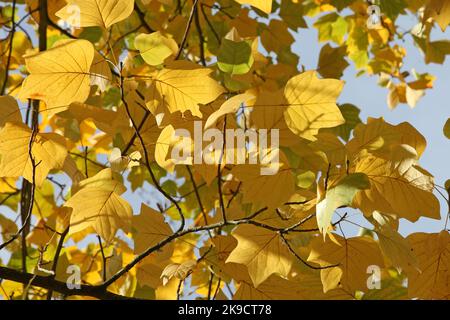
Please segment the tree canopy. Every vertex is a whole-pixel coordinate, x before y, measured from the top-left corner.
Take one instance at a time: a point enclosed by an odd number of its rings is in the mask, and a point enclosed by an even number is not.
[[[424,66],[443,63],[450,52],[450,40],[434,38],[433,28],[444,32],[450,23],[450,0],[107,0],[0,0],[0,276],[0,297],[8,299],[271,299],[450,299],[450,244],[448,208],[441,206],[438,196],[449,203],[450,181],[441,187],[419,161],[428,146],[425,137],[409,123],[389,124],[382,118],[360,119],[360,107],[341,99],[344,72],[351,67],[355,76],[372,76],[386,92],[386,111],[405,103],[413,109],[425,94],[432,94],[435,76],[426,70],[405,69],[406,44],[412,44],[423,54]],[[315,70],[306,70],[296,49],[294,34],[305,28],[315,28],[321,48]],[[401,219],[420,225],[419,218],[442,220],[441,233],[418,232],[407,235],[398,232]],[[410,30],[399,28],[398,21],[406,16],[416,19],[416,26]],[[359,232],[346,233],[345,224],[356,226]],[[449,120],[442,133],[450,139]],[[352,220],[355,215],[365,220],[365,226]]]

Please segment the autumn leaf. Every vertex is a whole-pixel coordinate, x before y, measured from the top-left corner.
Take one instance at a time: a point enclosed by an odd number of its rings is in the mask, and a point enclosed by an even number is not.
[[[56,16],[66,21],[74,27],[87,27],[98,26],[107,29],[113,25],[129,17],[133,11],[134,5],[134,0],[111,0],[107,1],[99,0],[68,0],[66,6],[57,12],[56,11]]]
[[[9,96],[0,96],[0,127],[2,127],[8,122],[13,122],[20,123],[22,122],[22,118],[20,112],[19,107],[16,101],[13,97]]]
[[[246,165],[236,166],[233,170],[233,172],[240,181],[242,181],[242,190],[244,194],[244,201],[247,203],[252,203],[257,206],[275,208],[283,204],[294,192],[294,178],[291,171],[287,167],[287,163],[280,163],[281,167],[277,173],[272,175],[261,175],[261,167],[253,165]],[[253,187],[256,183],[259,187],[257,188]]]
[[[128,232],[130,228],[132,213],[131,207],[120,195],[125,191],[125,187],[118,181],[114,179],[111,169],[104,169],[95,176],[82,181],[79,184],[80,190],[71,197],[64,205],[73,209],[70,221],[71,233],[75,233],[87,228],[92,227],[104,239],[109,242],[114,238],[116,231],[121,228]]]
[[[31,159],[29,155],[29,149],[32,133],[29,128],[22,124],[8,122],[0,132],[0,152],[1,156],[0,169],[0,177],[18,177],[22,176],[29,181],[33,183],[33,168]],[[64,163],[68,153],[66,147],[65,139],[56,133],[38,133],[32,143],[31,153],[36,165],[35,176],[36,184],[40,186],[45,180],[50,171],[54,169],[58,170],[63,168]]]
[[[336,104],[336,100],[340,93],[343,87],[343,82],[337,80],[327,79],[318,79],[315,72],[309,71],[290,79],[285,88],[285,95],[287,100],[288,106],[285,112],[285,119],[288,126],[293,132],[303,138],[310,140],[315,140],[315,136],[321,128],[328,128],[338,126],[344,123],[344,119]]]
[[[358,191],[370,188],[370,183],[368,177],[362,173],[355,173],[344,177],[328,190],[327,191],[324,199],[317,203],[317,212],[316,216],[319,229],[322,233],[326,234],[330,227],[332,216],[335,210],[342,206],[351,206],[354,197]]]
[[[407,239],[411,245],[412,249],[418,260],[418,266],[419,270],[408,272],[409,278],[408,294],[410,298],[433,299],[448,299],[450,290],[448,281],[449,277],[450,253],[450,235],[446,230],[439,233],[418,233],[410,235]]]
[[[331,78],[340,79],[343,75],[344,70],[349,66],[348,62],[345,59],[346,47],[340,47],[334,48],[327,44],[320,51],[319,60],[317,70],[324,78]]]
[[[436,22],[437,22],[440,27],[442,31],[445,31],[447,27],[450,23],[450,1],[446,0],[432,0],[427,4],[427,9],[431,11],[431,15]]]
[[[443,131],[445,136],[449,139],[450,139],[450,118],[448,119],[447,119],[446,123],[445,123]]]
[[[133,216],[132,221],[132,227],[136,230],[135,243],[135,253],[141,253],[150,247],[156,244],[172,234],[172,231],[168,224],[164,222],[164,218],[162,214],[157,212],[143,204],[141,208],[141,214],[137,216]]]
[[[204,126],[205,130],[215,125],[220,118],[227,114],[232,114],[238,111],[242,104],[249,100],[253,99],[255,97],[249,93],[245,93],[243,94],[237,95],[229,99],[222,104],[219,109],[211,114],[208,118]]]
[[[171,264],[166,267],[163,271],[161,275],[161,278],[163,279],[163,283],[164,287],[172,278],[180,279],[178,280],[184,280],[189,274],[196,265],[197,261],[190,260],[180,264]]]
[[[253,58],[251,45],[246,41],[233,41],[228,39],[224,39],[221,45],[220,50],[220,54],[218,57],[218,66],[221,71],[234,75],[244,74],[248,72],[251,68],[254,61]]]
[[[255,287],[262,283],[272,274],[278,274],[284,277],[288,275],[292,264],[293,258],[283,240],[278,233],[258,227],[249,225],[243,225],[237,227],[232,234],[238,241],[238,245],[230,254],[226,262],[240,263],[246,265],[251,279]]]
[[[168,109],[172,113],[178,111],[184,112],[191,111],[192,115],[202,118],[202,114],[200,110],[200,105],[204,105],[211,102],[224,92],[223,88],[208,75],[213,71],[207,68],[202,68],[187,62],[181,61],[175,61],[170,64],[164,69],[157,73],[152,82],[151,90],[154,90],[160,96],[160,100]]]
[[[47,108],[51,108],[69,105],[74,102],[85,102],[88,97],[90,90],[90,71],[91,65],[94,59],[94,49],[91,43],[85,40],[69,40],[46,51],[33,55],[25,57],[26,65],[30,75],[25,79],[20,92],[20,99],[35,99],[45,101]]]
[[[322,267],[328,267],[321,270],[321,275],[324,291],[324,293],[341,285],[344,289],[352,291],[358,290],[367,291],[367,282],[368,278],[367,269],[370,265],[375,265],[381,268],[384,264],[380,249],[375,241],[368,237],[358,237],[347,239],[335,234],[332,236],[336,239],[337,243],[328,238],[324,241],[320,238],[316,238],[311,245],[311,252],[308,258],[309,262],[317,263]],[[339,266],[329,268],[334,265]]]
[[[150,65],[154,66],[162,64],[166,58],[177,53],[178,49],[178,46],[174,40],[164,36],[159,32],[155,32],[150,34],[141,34],[135,38],[134,46],[139,50],[144,61]]]
[[[440,207],[439,202],[432,192],[434,183],[432,176],[415,166],[405,168],[383,159],[372,156],[366,156],[359,161],[355,167],[355,172],[361,172],[366,174],[369,179],[371,185],[370,189],[359,192],[354,199],[354,204],[362,210],[366,215],[370,215],[373,211],[377,211],[394,214],[401,218],[405,218],[411,221],[415,221],[423,216],[439,219],[440,215],[439,211]]]
[[[449,130],[448,116],[429,103],[436,94],[445,102],[445,85],[441,66],[450,54],[450,42],[443,33],[450,23],[450,0],[383,0],[375,1],[349,0],[223,0],[219,1],[129,0],[9,0],[0,4],[0,240],[0,300],[50,300],[73,299],[125,300],[134,299],[165,300],[388,300],[449,299],[449,240],[446,203],[450,182],[439,166],[445,160]],[[432,218],[441,232],[431,230],[425,218]],[[441,130],[445,137],[438,141],[430,129]],[[404,122],[387,123],[401,113]],[[361,99],[380,104],[376,111]],[[414,127],[420,121],[423,133]]]
[[[380,247],[384,255],[387,259],[387,264],[390,264],[396,267],[400,267],[407,271],[412,269],[417,270],[417,261],[416,256],[409,243],[388,221],[386,221],[380,213],[374,212],[372,217],[374,221],[375,231],[378,237]]]
[[[259,9],[268,14],[271,13],[272,9],[272,0],[234,0],[237,2],[241,4],[247,4]]]

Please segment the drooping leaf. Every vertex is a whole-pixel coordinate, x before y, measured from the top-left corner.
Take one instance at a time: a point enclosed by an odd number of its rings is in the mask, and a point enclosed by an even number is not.
[[[341,179],[330,189],[326,191],[325,198],[317,204],[317,212],[316,216],[319,229],[324,234],[328,232],[333,214],[336,209],[342,206],[351,206],[354,197],[358,191],[370,188],[369,178],[363,173],[356,173],[345,176]]]
[[[450,236],[448,232],[444,230],[439,233],[418,233],[412,234],[407,238],[411,245],[412,249],[418,260],[418,270],[408,272],[408,294],[410,298],[431,299],[448,299],[450,290],[449,283],[450,271]]]
[[[125,188],[119,181],[115,180],[111,169],[104,169],[95,176],[82,181],[79,185],[80,190],[73,195],[64,205],[73,209],[70,220],[70,232],[75,233],[91,227],[105,240],[109,243],[114,238],[116,231],[120,228],[128,232],[130,228],[132,213],[132,209],[128,202],[119,196],[125,192]]]

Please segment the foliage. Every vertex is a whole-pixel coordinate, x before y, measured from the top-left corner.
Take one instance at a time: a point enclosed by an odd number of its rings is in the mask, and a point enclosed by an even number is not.
[[[377,1],[383,13],[378,28],[367,28],[369,1],[357,0],[187,0],[11,0],[0,2],[1,45],[0,87],[0,231],[0,295],[5,299],[115,298],[170,299],[193,297],[204,299],[446,299],[450,298],[450,238],[446,223],[441,233],[415,233],[405,237],[398,232],[401,218],[415,223],[421,218],[442,219],[433,176],[418,164],[427,144],[425,138],[407,122],[393,125],[380,118],[359,119],[360,108],[338,98],[345,84],[341,79],[351,65],[359,75],[376,76],[386,91],[388,107],[393,108],[402,103],[414,107],[423,95],[432,88],[435,77],[424,70],[404,70],[405,42],[412,42],[424,55],[424,63],[443,63],[450,50],[449,40],[432,39],[432,28],[446,29],[450,22],[450,0],[425,0]],[[225,129],[240,129],[243,135],[254,129],[279,130],[279,169],[273,174],[260,174],[273,163],[236,164],[226,143]],[[170,158],[181,142],[173,134],[182,130],[194,138],[182,140],[182,151],[191,151],[199,123],[201,129],[217,129],[225,136],[205,164],[190,158],[181,164]],[[301,28],[316,28],[322,48],[317,59],[317,70],[305,70],[293,46],[295,33]],[[67,289],[70,266],[78,266],[83,287]],[[353,213],[366,222],[358,235],[345,233],[345,224],[354,224]],[[406,32],[397,27],[397,20],[407,16],[414,16],[418,25]],[[230,148],[249,158],[253,147],[250,143]],[[271,158],[277,150],[258,151],[260,158]],[[381,282],[378,289],[369,285],[372,279]],[[443,133],[450,136],[448,120]],[[373,266],[379,271],[370,278]]]

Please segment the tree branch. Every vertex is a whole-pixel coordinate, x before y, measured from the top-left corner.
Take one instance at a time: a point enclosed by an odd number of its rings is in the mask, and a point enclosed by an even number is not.
[[[9,69],[11,61],[13,48],[13,42],[16,30],[16,25],[14,21],[16,9],[16,0],[13,0],[12,9],[12,21],[11,19],[12,24],[12,28],[10,34],[9,48],[6,66],[5,67],[5,78],[3,83],[1,89],[0,95],[4,95],[6,88],[9,76]]]
[[[198,0],[195,0],[192,7],[188,21],[183,37],[183,38],[180,45],[179,50],[176,56],[176,60],[178,60],[180,57],[186,42],[190,29],[194,16],[195,13],[197,9],[197,6]]]
[[[32,286],[35,286],[50,290],[54,290],[67,296],[72,296],[76,295],[83,296],[88,296],[100,299],[109,300],[137,300],[135,299],[119,295],[106,291],[102,286],[80,285],[80,289],[69,289],[66,283],[58,281],[49,276],[41,276],[29,273],[25,273],[5,267],[0,266],[0,278]]]

